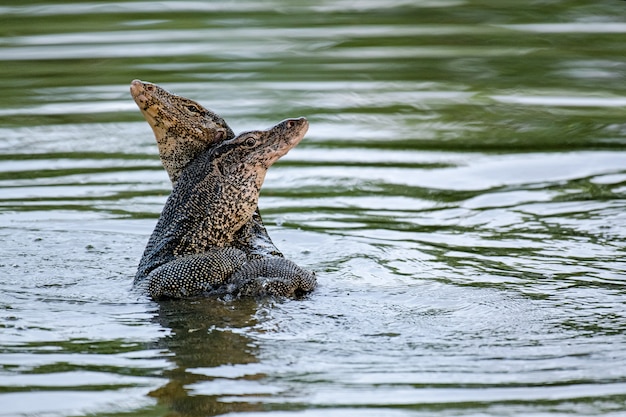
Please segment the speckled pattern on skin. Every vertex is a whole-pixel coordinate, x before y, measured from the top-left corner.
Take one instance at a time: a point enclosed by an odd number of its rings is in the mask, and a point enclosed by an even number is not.
[[[179,258],[160,266],[151,272],[148,279],[143,281],[141,285],[145,286],[144,290],[154,299],[171,298],[182,298],[201,295],[212,295],[224,282],[225,278],[229,276],[244,265],[246,261],[245,253],[237,249],[227,247],[225,248],[211,248],[203,253]]]
[[[220,141],[233,138],[235,134],[221,117],[194,101],[181,96],[173,95],[158,85],[134,79],[130,88],[132,96],[144,117],[153,130],[157,143],[162,163],[171,180],[175,184],[185,167],[203,150]]]
[[[173,94],[155,84],[133,79],[130,88],[132,96],[154,133],[162,163],[174,186],[185,167],[202,152],[219,142],[234,138],[234,133],[223,118],[193,100]],[[246,252],[249,258],[283,257],[282,253],[274,245],[263,224],[258,207],[251,220],[237,232],[233,245]]]
[[[168,199],[142,258],[135,279],[135,285],[148,289],[149,294],[156,299],[164,297],[191,297],[215,291],[223,284],[234,291],[233,285],[228,286],[232,270],[236,270],[241,259],[237,249],[231,247],[236,241],[237,232],[252,219],[256,209],[260,190],[268,168],[278,159],[299,143],[308,128],[308,122],[303,118],[286,120],[267,130],[246,132],[233,139],[223,141],[205,150],[184,169]],[[277,279],[289,280],[289,271],[297,272],[293,277],[294,285],[276,285],[259,294],[292,296],[311,291],[311,281],[301,287],[301,268],[293,269],[292,262],[282,258],[273,258],[266,261],[277,262],[274,266],[275,271],[285,271]],[[258,277],[246,278],[244,271],[240,282],[246,282]],[[248,291],[243,295],[254,295]]]
[[[277,262],[273,259],[257,259],[249,262],[244,265],[235,272],[228,281],[228,292],[235,296],[254,296],[292,294],[296,296],[312,291],[316,286],[316,279],[313,273],[303,269],[293,262],[283,258],[281,262]]]

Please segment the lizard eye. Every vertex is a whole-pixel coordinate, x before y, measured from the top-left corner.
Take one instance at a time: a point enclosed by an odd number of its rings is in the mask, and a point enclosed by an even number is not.
[[[197,106],[193,105],[186,105],[185,107],[192,112],[197,113],[201,113],[201,112]]]
[[[256,138],[252,137],[248,137],[247,139],[246,137],[245,143],[244,141],[245,146],[249,147],[253,147],[256,143]]]

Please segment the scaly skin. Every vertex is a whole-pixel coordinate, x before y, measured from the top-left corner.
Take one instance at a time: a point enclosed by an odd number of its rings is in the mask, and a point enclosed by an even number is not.
[[[233,131],[221,117],[194,101],[184,97],[172,94],[155,84],[138,80],[133,80],[130,87],[131,95],[154,133],[162,163],[174,187],[185,167],[202,152],[217,143],[235,137]],[[259,212],[257,208],[251,220],[242,227],[237,234],[233,245],[242,250],[251,258],[282,257],[282,253],[275,247],[264,226]]]
[[[134,80],[130,88],[131,94],[141,112],[152,129],[156,139],[162,164],[174,185],[186,166],[205,149],[218,142],[236,137],[233,131],[221,117],[192,100],[172,94],[155,84]]]
[[[292,261],[285,259],[267,259],[257,259],[250,261],[235,269],[228,282],[227,292],[237,297],[248,296],[283,295],[288,295],[299,296],[313,290],[316,286],[316,282],[314,274],[301,268]]]
[[[237,233],[245,225],[250,222],[257,207],[259,194],[268,168],[301,140],[309,126],[305,118],[286,120],[267,130],[247,132],[216,144],[200,153],[182,172],[163,210],[140,263],[134,285],[144,288],[155,299],[167,297],[190,297],[214,293],[229,293],[234,295],[272,295],[293,296],[312,291],[316,284],[313,274],[282,258],[248,259],[245,252],[237,248]],[[259,276],[264,270],[247,264],[270,262],[270,276]],[[259,288],[256,294],[252,290],[239,291],[239,288]],[[260,281],[271,281],[272,285],[254,284]],[[229,281],[233,272],[237,273],[237,280]]]

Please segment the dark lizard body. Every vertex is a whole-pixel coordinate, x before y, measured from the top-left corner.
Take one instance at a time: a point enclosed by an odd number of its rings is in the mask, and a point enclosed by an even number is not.
[[[267,169],[276,160],[301,140],[308,126],[305,118],[287,120],[266,131],[247,132],[233,139],[224,139],[214,133],[212,142],[202,150],[193,152],[199,153],[196,158],[190,157],[186,166],[170,175],[174,183],[174,187],[145,250],[135,278],[135,285],[143,288],[155,299],[166,297],[189,297],[208,294],[259,295],[266,294],[292,296],[312,291],[316,284],[314,275],[290,261],[276,255],[270,248],[275,249],[260,220],[257,210],[258,196]],[[150,108],[149,103],[142,107],[142,94],[132,93],[144,113]],[[168,158],[180,164],[184,158]],[[220,132],[224,125],[219,125],[213,132]],[[214,114],[208,119],[221,121]],[[158,142],[158,133],[151,122]],[[135,81],[133,87],[139,87]]]
[[[154,133],[162,163],[174,187],[185,167],[200,154],[217,143],[234,138],[235,134],[223,118],[193,100],[173,94],[155,84],[134,80],[131,84],[131,95]],[[284,257],[270,239],[262,220],[258,207],[249,222],[243,225],[236,234],[233,245],[247,254],[248,258]]]

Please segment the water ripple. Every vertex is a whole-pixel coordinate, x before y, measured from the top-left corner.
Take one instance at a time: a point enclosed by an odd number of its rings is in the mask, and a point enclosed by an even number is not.
[[[381,416],[624,415],[626,392],[625,294],[626,174],[622,37],[625,25],[616,21],[616,6],[547,2],[507,6],[455,0],[329,1],[288,2],[47,2],[0,5],[4,31],[0,38],[0,308],[0,415],[246,415]],[[312,125],[303,142],[268,171],[259,205],[273,241],[290,259],[318,273],[319,289],[304,300],[199,300],[155,303],[129,290],[137,263],[172,186],[158,158],[152,133],[129,96],[128,85],[134,77],[156,82],[173,92],[197,100],[226,118],[236,132],[267,127],[286,117],[305,115]]]

